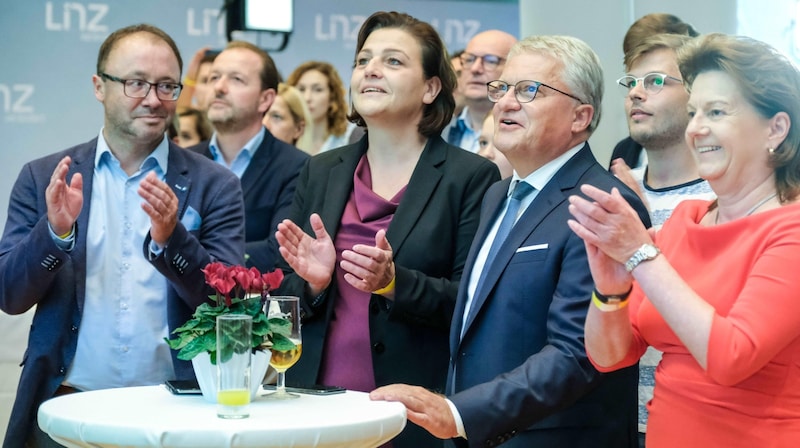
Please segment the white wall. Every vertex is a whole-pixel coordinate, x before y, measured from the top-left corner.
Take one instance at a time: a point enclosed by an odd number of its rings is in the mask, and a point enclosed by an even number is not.
[[[628,134],[623,107],[623,101],[615,82],[624,72],[623,64],[622,41],[628,27],[638,18],[649,13],[660,12],[673,14],[690,23],[701,33],[715,32],[736,33],[736,0],[606,0],[596,1],[574,0],[520,0],[521,36],[536,34],[565,34],[580,38],[589,44],[599,56],[603,65],[605,80],[605,92],[600,126],[589,141],[600,164],[607,165],[614,145]]]

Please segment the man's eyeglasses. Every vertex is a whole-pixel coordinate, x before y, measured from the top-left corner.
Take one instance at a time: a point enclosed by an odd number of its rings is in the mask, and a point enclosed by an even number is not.
[[[684,84],[682,80],[662,73],[650,73],[642,77],[635,77],[631,75],[626,75],[617,80],[617,83],[623,88],[625,95],[634,88],[640,85],[644,88],[645,91],[651,94],[656,94],[662,90],[668,78],[680,84]]]
[[[163,101],[173,101],[177,100],[182,89],[182,85],[178,83],[165,82],[151,83],[147,81],[139,79],[123,79],[104,73],[100,73],[101,78],[116,82],[123,84],[123,91],[125,95],[131,98],[145,98],[149,94],[151,87],[156,86],[156,96]]]
[[[502,99],[506,94],[510,87],[514,87],[515,97],[519,103],[525,103],[532,102],[535,98],[539,88],[543,86],[574,99],[578,101],[582,104],[586,104],[583,100],[573,95],[543,83],[530,80],[526,80],[520,81],[513,85],[501,80],[495,80],[487,83],[488,96],[489,100],[496,103]]]
[[[468,69],[473,65],[476,60],[480,59],[482,63],[484,68],[488,70],[493,70],[497,68],[505,59],[499,56],[488,54],[480,56],[470,53],[465,52],[460,55],[460,59],[462,63],[463,69]]]

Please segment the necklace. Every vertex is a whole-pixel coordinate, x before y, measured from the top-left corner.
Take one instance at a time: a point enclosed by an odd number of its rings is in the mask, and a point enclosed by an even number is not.
[[[747,213],[743,216],[749,216],[755,212],[759,208],[777,196],[777,193],[774,193],[769,196],[765,198],[760,201],[747,211]],[[714,224],[717,225],[719,220],[719,207],[717,207],[717,213],[715,217],[715,221]]]

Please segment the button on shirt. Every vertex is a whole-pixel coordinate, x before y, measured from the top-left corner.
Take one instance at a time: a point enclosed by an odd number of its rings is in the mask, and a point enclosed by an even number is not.
[[[84,202],[84,213],[89,213],[86,249],[86,292],[75,358],[66,376],[65,383],[83,390],[92,390],[116,387],[159,384],[174,376],[170,350],[164,339],[168,334],[166,294],[168,282],[143,256],[144,240],[150,229],[150,219],[141,207],[143,200],[137,191],[141,180],[152,170],[163,181],[167,169],[168,145],[166,137],[142,163],[138,171],[130,176],[125,173],[118,160],[110,151],[101,131],[97,145],[92,182],[91,198]]]
[[[209,149],[215,162],[227,167],[240,179],[246,170],[253,156],[262,143],[266,133],[266,128],[262,126],[259,132],[251,139],[250,139],[240,151],[229,166],[225,160],[223,155],[219,147],[216,131],[209,142]]]

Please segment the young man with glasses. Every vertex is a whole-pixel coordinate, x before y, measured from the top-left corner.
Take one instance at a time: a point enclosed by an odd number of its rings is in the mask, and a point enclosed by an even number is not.
[[[492,105],[486,95],[486,83],[498,78],[502,70],[508,51],[516,41],[515,37],[505,32],[498,30],[488,30],[477,34],[471,38],[464,51],[460,54],[461,68],[458,80],[458,89],[463,98],[465,106],[458,115],[454,116],[451,122],[442,132],[442,136],[448,143],[476,153],[481,149],[478,142],[484,118],[490,112]]]
[[[632,169],[621,159],[612,160],[611,171],[619,178],[638,193],[648,207],[653,227],[659,229],[681,201],[689,199],[713,200],[715,196],[708,182],[699,178],[696,160],[685,140],[685,132],[689,119],[686,107],[689,96],[682,81],[678,67],[676,51],[692,39],[681,35],[660,34],[645,39],[625,55],[626,75],[619,79],[618,83],[625,96],[625,109],[631,139],[643,147],[648,158],[642,166]],[[655,369],[662,355],[651,346],[639,362],[639,421],[640,445],[644,447],[647,419],[646,405],[653,397]]]
[[[507,158],[514,169],[513,177],[492,185],[485,195],[478,230],[465,264],[451,327],[451,357],[447,383],[447,398],[416,386],[392,385],[372,391],[371,398],[404,402],[410,420],[441,438],[454,438],[455,446],[622,448],[635,447],[636,368],[629,368],[603,376],[593,368],[585,353],[583,324],[591,303],[593,284],[584,243],[565,224],[570,217],[568,197],[587,184],[609,191],[616,189],[634,206],[645,225],[649,225],[646,209],[635,194],[596,162],[587,141],[599,123],[604,79],[598,57],[586,43],[569,36],[531,36],[513,46],[500,76],[488,84],[488,98],[495,103],[493,111],[497,124],[493,143]]]
[[[692,26],[674,15],[662,13],[652,13],[641,17],[628,28],[623,41],[623,55],[628,53],[648,37],[660,34],[671,34],[695,37],[700,34]],[[618,158],[623,159],[627,165],[634,168],[642,166],[646,161],[646,155],[641,146],[630,138],[626,137],[616,144],[611,157],[612,162]]]
[[[36,415],[39,405],[48,398],[73,392],[117,387],[160,384],[169,379],[192,379],[191,364],[176,359],[164,340],[170,331],[183,324],[209,294],[201,270],[208,262],[241,263],[244,256],[244,215],[239,180],[225,168],[177,146],[166,138],[165,131],[173,116],[180,91],[181,59],[174,41],[160,29],[145,24],[126,27],[112,33],[100,47],[93,83],[95,96],[104,106],[104,123],[98,138],[31,162],[22,169],[11,194],[8,218],[0,245],[0,309],[9,314],[20,314],[36,306],[15,403],[3,447],[58,446],[37,427]]]

